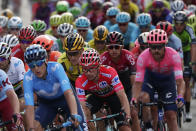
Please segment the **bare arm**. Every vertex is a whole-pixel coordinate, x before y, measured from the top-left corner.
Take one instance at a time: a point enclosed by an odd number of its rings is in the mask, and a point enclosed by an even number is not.
[[[25,109],[26,113],[26,120],[28,129],[32,128],[32,129],[36,128],[34,126],[34,106],[32,106],[28,105],[27,107],[26,105],[26,111]]]
[[[14,90],[12,89],[8,90],[7,90],[6,94],[8,98],[14,112],[14,114],[19,113],[20,113],[20,106],[18,98]]]
[[[143,83],[141,82],[135,82],[132,88],[132,97],[138,99],[139,95],[140,95],[141,89]]]
[[[176,82],[178,95],[184,96],[185,90],[185,84],[183,79],[177,79]]]
[[[75,97],[72,90],[70,89],[66,91],[65,90],[64,95],[70,110],[70,112],[72,115],[77,114],[78,114],[77,109],[77,105]]]
[[[131,75],[130,78],[131,85],[133,85],[135,81],[135,76],[137,75]]]
[[[119,97],[120,101],[121,104],[124,109],[124,110],[128,117],[129,115],[130,117],[130,108],[128,100],[124,90],[119,90],[121,91],[116,92],[117,96]]]

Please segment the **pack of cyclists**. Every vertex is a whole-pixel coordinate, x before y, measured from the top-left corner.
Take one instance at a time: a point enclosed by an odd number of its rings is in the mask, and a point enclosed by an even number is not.
[[[32,3],[32,21],[24,27],[22,18],[18,16],[18,12],[13,12],[9,9],[2,10],[0,17],[0,118],[1,122],[12,121],[4,126],[9,131],[27,130],[25,131],[44,131],[51,123],[57,119],[59,107],[65,112],[67,120],[71,121],[73,129],[77,131],[79,126],[84,131],[106,130],[105,123],[100,123],[88,122],[96,117],[104,117],[104,107],[107,105],[109,109],[108,115],[122,112],[125,114],[114,117],[112,124],[120,131],[138,131],[142,130],[138,114],[139,110],[138,103],[148,103],[154,101],[154,94],[156,90],[160,99],[165,102],[175,102],[175,103],[163,106],[164,111],[164,115],[169,131],[178,131],[177,116],[177,109],[185,107],[185,122],[192,122],[191,105],[191,94],[193,86],[196,80],[196,4],[194,0],[120,0],[91,0],[39,0]],[[143,107],[143,123],[145,127],[145,131],[150,131],[159,130],[158,124],[158,107]]]

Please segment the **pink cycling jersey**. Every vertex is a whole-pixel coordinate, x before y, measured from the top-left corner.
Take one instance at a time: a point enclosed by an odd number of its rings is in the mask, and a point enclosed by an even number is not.
[[[136,64],[134,57],[134,56],[130,51],[123,49],[122,48],[120,58],[118,62],[113,62],[111,57],[108,51],[103,53],[100,58],[101,59],[101,63],[104,65],[108,65],[116,69],[118,72],[125,71],[128,69],[135,73],[135,62]]]
[[[165,55],[162,61],[160,62],[156,62],[152,56],[152,55],[149,50],[150,49],[146,49],[146,50],[142,52],[137,61],[137,68],[136,77],[135,81],[139,82],[143,82],[146,69],[148,69],[152,72],[163,74],[171,74],[169,73],[174,72],[175,76],[175,79],[181,79],[183,78],[182,67],[182,62],[180,57],[178,53],[173,49],[169,47],[166,47],[165,50]]]
[[[84,73],[77,78],[75,84],[77,95],[80,101],[84,101],[86,100],[85,95],[85,90],[99,97],[106,97],[111,95],[123,89],[124,89],[122,84],[119,78],[115,69],[109,66],[103,66],[103,64],[100,68],[99,75],[99,79],[97,83],[92,82],[94,81],[89,81],[85,75]]]

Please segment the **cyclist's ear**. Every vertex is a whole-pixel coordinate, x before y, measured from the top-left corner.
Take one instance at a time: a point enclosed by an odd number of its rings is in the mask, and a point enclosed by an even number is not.
[[[124,47],[124,45],[122,45],[121,48],[122,50]]]

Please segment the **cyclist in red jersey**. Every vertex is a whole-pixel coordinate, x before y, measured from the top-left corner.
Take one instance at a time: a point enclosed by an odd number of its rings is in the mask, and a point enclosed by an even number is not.
[[[113,67],[117,72],[119,76],[119,78],[123,85],[127,96],[129,101],[131,100],[131,88],[133,83],[135,79],[135,60],[133,54],[129,51],[125,49],[123,49],[123,41],[124,39],[122,34],[114,31],[115,32],[110,32],[107,36],[106,40],[107,44],[107,46],[106,46],[108,51],[104,52],[101,56],[100,58],[103,65],[107,65]],[[133,122],[132,125],[132,129],[136,130],[135,131],[140,129],[139,124],[139,122],[136,111],[135,113],[132,113]]]
[[[32,26],[29,26],[21,28],[21,30],[19,32],[19,37],[18,35],[19,41],[20,43],[17,45],[12,49],[12,53],[11,56],[16,57],[20,59],[24,62],[24,53],[26,49],[32,42],[36,36],[36,32]]]
[[[141,34],[140,34],[138,38],[137,38],[135,42],[135,47],[130,51],[133,53],[135,61],[137,61],[138,58],[141,53],[147,48],[148,48],[147,37],[149,33],[150,32],[145,32]]]
[[[94,49],[90,48],[83,52],[80,58],[80,63],[82,67],[83,73],[82,75],[78,77],[75,84],[78,97],[88,120],[92,118],[90,112],[93,114],[100,110],[105,101],[107,103],[111,110],[112,114],[115,113],[121,112],[122,107],[123,108],[126,114],[126,115],[125,119],[123,116],[119,116],[115,118],[116,121],[120,131],[129,131],[131,130],[129,126],[128,125],[128,121],[130,118],[130,109],[127,97],[123,88],[123,86],[119,79],[118,75],[115,69],[109,66],[105,66],[100,64],[100,57],[98,52]],[[88,91],[91,96],[89,96],[86,101],[85,92],[85,91]],[[89,128],[93,126],[92,123],[88,123]],[[88,104],[86,105],[85,100]]]

